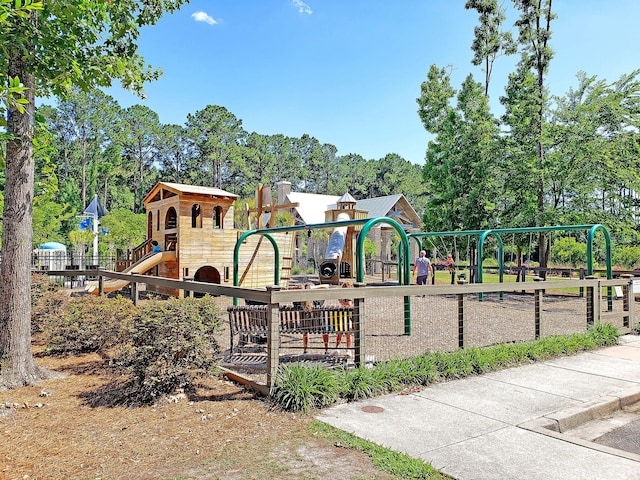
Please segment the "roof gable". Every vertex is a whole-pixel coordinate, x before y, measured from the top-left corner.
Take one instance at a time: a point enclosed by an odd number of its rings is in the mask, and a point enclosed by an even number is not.
[[[231,193],[218,188],[167,182],[158,182],[145,197],[143,200],[143,205],[160,199],[162,190],[171,194],[170,196],[187,194],[214,197],[233,199],[239,198],[236,194]],[[166,194],[161,196],[166,198]]]
[[[317,224],[325,222],[325,211],[328,210],[330,205],[335,204],[340,197],[338,196],[315,194],[296,192],[290,192],[286,197],[288,203],[297,203],[300,205],[294,209],[305,224]]]
[[[402,225],[419,228],[423,225],[420,217],[402,194],[385,196],[356,201],[356,209],[368,212],[368,218],[388,217],[392,218]],[[294,209],[304,224],[317,224],[325,222],[325,212],[335,208],[341,197],[337,196],[303,193],[299,192],[291,192],[286,196],[288,203],[296,203],[300,205]]]

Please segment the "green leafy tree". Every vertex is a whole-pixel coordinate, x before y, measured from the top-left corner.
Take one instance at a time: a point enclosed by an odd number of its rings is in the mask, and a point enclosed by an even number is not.
[[[131,249],[146,239],[146,214],[136,214],[126,209],[118,209],[106,215],[100,219],[101,226],[109,232],[101,239],[107,241],[120,251],[124,251]]]
[[[193,140],[197,151],[197,164],[192,172],[198,179],[209,178],[211,187],[223,188],[225,181],[230,179],[230,164],[238,159],[240,154],[240,148],[244,143],[246,133],[242,127],[242,121],[224,107],[209,105],[204,109],[188,115],[186,125],[189,137]]]
[[[134,105],[124,111],[122,126],[123,130],[123,145],[124,155],[130,166],[133,174],[134,211],[139,213],[142,209],[142,199],[144,195],[156,182],[157,177],[152,167],[159,156],[160,142],[162,128],[157,113],[145,106]]]
[[[186,129],[179,125],[172,124],[162,126],[158,144],[159,150],[158,155],[162,170],[162,175],[163,179],[178,183],[182,183],[183,179],[187,178],[187,171],[188,160],[194,156],[194,150],[192,141],[188,138]]]
[[[503,22],[506,18],[503,8],[500,7],[497,0],[468,0],[465,4],[465,9],[474,9],[478,12],[479,20],[479,25],[474,28],[474,38],[471,49],[475,53],[471,63],[477,66],[481,66],[485,74],[485,82],[484,95],[488,97],[489,87],[493,70],[494,63],[498,57],[504,54],[509,55],[516,53],[517,48],[510,32],[505,32],[501,30]]]
[[[374,162],[375,173],[376,177],[369,194],[370,197],[384,196],[401,193],[405,195],[409,201],[415,206],[419,203],[424,203],[427,190],[421,174],[422,167],[406,160],[397,154],[392,153],[379,160]]]
[[[375,171],[371,162],[367,161],[360,154],[351,153],[346,155],[338,157],[338,175],[332,191],[338,194],[344,194],[346,191],[356,198],[362,198],[367,197],[371,186],[375,181]]]
[[[8,109],[14,109],[20,113],[24,113],[29,101],[25,94],[27,93],[28,87],[24,85],[18,76],[12,77],[3,73],[3,81],[0,85],[0,144],[3,144],[11,138],[11,134],[6,132],[7,122],[6,114]],[[9,23],[12,17],[20,17],[26,20],[30,18],[31,13],[36,11],[42,9],[42,1],[24,0],[20,2],[16,2],[9,0],[0,0],[0,28],[5,29],[5,23]],[[4,168],[5,162],[5,149],[0,147],[0,166]]]
[[[448,71],[432,66],[427,79],[422,86],[422,95],[418,100],[420,114],[426,129],[437,136],[429,143],[424,171],[430,197],[424,219],[426,230],[467,230],[490,228],[498,222],[497,204],[498,186],[501,182],[498,151],[499,129],[497,121],[490,113],[487,99],[480,84],[474,81],[471,75],[466,78],[456,98],[457,104],[452,107],[455,91],[451,86]]]
[[[296,154],[295,147],[295,139],[292,137],[288,137],[281,134],[277,134],[269,137],[268,144],[271,152],[275,158],[275,164],[274,181],[280,181],[285,180],[290,182],[295,186],[299,185],[302,177],[300,159]]]
[[[116,133],[116,120],[121,114],[121,110],[113,98],[96,89],[86,92],[75,86],[65,99],[60,100],[56,108],[46,106],[41,110],[58,150],[52,160],[61,167],[60,174],[63,179],[72,176],[79,179],[82,205],[86,206],[101,185],[98,186],[97,171],[109,177],[111,172],[102,163],[111,159],[105,154],[109,146],[113,144]]]
[[[530,118],[531,122],[530,126],[535,140],[536,162],[535,175],[537,175],[535,185],[536,208],[535,215],[535,226],[541,226],[546,224],[547,211],[545,203],[545,188],[548,177],[547,165],[545,159],[546,148],[545,144],[544,131],[546,104],[545,79],[553,53],[549,45],[552,33],[550,26],[555,16],[552,11],[552,0],[514,0],[514,5],[520,12],[520,17],[516,24],[519,30],[518,42],[521,47],[521,65],[534,73],[536,81],[526,100],[530,109],[534,110],[535,115]],[[539,233],[539,260],[542,267],[547,267],[548,243],[544,233]]]
[[[271,184],[275,174],[276,166],[276,158],[269,147],[269,137],[253,132],[247,136],[246,142],[240,152],[239,158],[234,162],[229,164],[230,170],[236,172],[229,176],[233,181],[230,185],[234,192],[238,193],[244,196],[250,196],[258,184]]]
[[[302,189],[309,193],[326,193],[320,190],[320,182],[317,180],[322,177],[322,172],[325,167],[323,159],[324,155],[320,142],[314,137],[304,133],[295,143],[295,148],[296,154],[300,160],[300,166],[302,174]]]
[[[141,26],[154,24],[165,11],[173,11],[183,4],[184,0],[139,2],[134,0],[104,1],[92,0],[44,1],[40,10],[23,11],[24,2],[10,2],[3,0],[0,12],[0,71],[4,84],[9,84],[8,79],[18,79],[24,87],[24,104],[9,103],[6,130],[9,138],[6,144],[6,182],[4,194],[2,261],[0,268],[0,303],[3,307],[0,317],[0,383],[9,388],[33,383],[46,375],[35,363],[31,351],[30,310],[30,267],[32,236],[32,204],[34,184],[34,165],[33,148],[36,92],[39,97],[55,95],[65,98],[72,84],[86,91],[96,86],[110,87],[113,79],[120,79],[125,87],[141,93],[144,81],[156,79],[160,72],[144,64],[143,58],[137,53],[137,40]]]

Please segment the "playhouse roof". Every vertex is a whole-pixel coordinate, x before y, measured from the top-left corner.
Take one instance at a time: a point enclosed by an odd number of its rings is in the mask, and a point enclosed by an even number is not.
[[[324,195],[298,192],[291,192],[286,195],[289,203],[299,203],[299,207],[294,208],[304,224],[317,224],[325,222],[325,212],[332,203],[334,206],[341,196]]]
[[[402,225],[414,228],[419,228],[423,225],[420,217],[402,194],[397,194],[361,200],[356,200],[356,209],[366,211],[369,218],[386,217],[392,218]],[[300,205],[294,209],[304,224],[316,224],[325,222],[325,211],[335,209],[342,197],[336,196],[294,192],[289,192],[286,197],[290,203],[296,203]]]
[[[184,184],[167,182],[158,182],[151,191],[147,194],[143,200],[143,203],[147,203],[157,194],[160,189],[164,189],[170,191],[175,194],[193,194],[214,197],[226,197],[234,199],[239,197],[237,195],[218,188]]]

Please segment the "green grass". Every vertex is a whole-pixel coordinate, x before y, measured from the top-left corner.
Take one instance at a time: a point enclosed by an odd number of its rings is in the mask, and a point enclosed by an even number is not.
[[[315,435],[333,441],[336,446],[358,450],[370,456],[375,467],[384,472],[389,473],[400,479],[418,479],[441,480],[451,478],[441,473],[429,464],[404,454],[387,449],[376,444],[359,438],[349,433],[335,428],[319,421],[313,421],[310,427]]]

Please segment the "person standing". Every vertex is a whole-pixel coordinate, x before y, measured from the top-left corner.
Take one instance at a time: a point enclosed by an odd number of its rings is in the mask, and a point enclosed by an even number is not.
[[[427,285],[428,283],[429,275],[433,275],[433,269],[430,261],[426,254],[426,250],[421,250],[420,255],[416,260],[413,267],[413,274],[417,272],[416,285]]]
[[[456,272],[454,261],[451,254],[447,255],[446,265],[447,269],[451,276],[451,283],[453,286],[455,279],[455,270]]]

